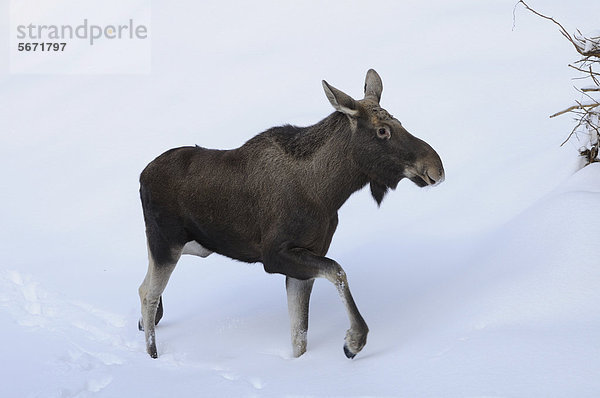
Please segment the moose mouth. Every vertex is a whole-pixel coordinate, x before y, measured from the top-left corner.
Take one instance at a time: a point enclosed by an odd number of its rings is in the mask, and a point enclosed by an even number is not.
[[[434,186],[443,182],[445,177],[443,169],[440,167],[438,170],[430,168],[431,173],[427,170],[419,173],[412,169],[405,169],[397,178],[390,178],[386,181],[379,176],[381,178],[370,178],[370,184],[371,194],[379,206],[389,189],[395,190],[398,184],[402,179],[407,178],[421,188],[428,186]],[[433,174],[433,175],[437,177],[433,177],[429,174]]]
[[[439,184],[444,181],[444,175],[442,171],[437,178],[432,178],[427,171],[420,173],[406,173],[409,175],[405,176],[408,178],[419,187],[434,186]]]
[[[418,186],[422,188],[428,186],[433,184],[427,182],[423,177],[419,176],[415,176],[410,178],[409,179]]]

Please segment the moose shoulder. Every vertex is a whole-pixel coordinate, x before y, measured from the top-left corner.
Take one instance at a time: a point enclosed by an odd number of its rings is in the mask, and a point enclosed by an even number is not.
[[[356,100],[323,81],[325,94],[336,111],[315,125],[303,128],[291,126],[274,127],[254,137],[239,148],[231,150],[215,150],[198,147],[185,147],[169,150],[150,163],[140,175],[140,191],[146,229],[149,262],[148,273],[139,289],[142,317],[138,325],[145,333],[147,352],[156,359],[155,326],[163,315],[162,293],[182,253],[205,257],[214,252],[245,262],[261,262],[267,272],[285,274],[294,356],[301,356],[306,350],[309,299],[315,277],[324,277],[336,286],[348,312],[350,326],[345,338],[344,351],[347,357],[353,358],[365,345],[368,329],[351,295],[345,273],[337,262],[325,257],[338,222],[337,211],[352,193],[369,184],[374,199],[380,204],[389,189],[395,189],[400,180],[406,177],[419,186],[435,185],[444,180],[444,170],[439,156],[428,144],[408,133],[400,122],[379,105],[383,87],[379,75],[372,69],[367,72],[364,99]]]

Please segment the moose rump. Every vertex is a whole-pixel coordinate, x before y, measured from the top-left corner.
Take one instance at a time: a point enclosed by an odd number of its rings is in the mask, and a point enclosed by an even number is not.
[[[179,252],[190,242],[196,242],[187,246],[186,251],[201,246],[207,251],[214,252],[245,262],[260,262],[260,233],[257,223],[257,214],[252,211],[255,207],[242,204],[251,200],[245,180],[243,161],[229,151],[210,150],[198,147],[184,147],[171,150],[161,155],[147,166],[140,176],[141,186],[140,190],[149,249],[155,261],[162,264],[177,261]]]

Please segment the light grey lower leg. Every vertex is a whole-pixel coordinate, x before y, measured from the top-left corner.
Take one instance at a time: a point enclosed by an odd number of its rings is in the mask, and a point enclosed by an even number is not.
[[[151,254],[149,252],[149,264],[146,276],[139,289],[141,305],[142,321],[143,329],[145,333],[146,347],[148,354],[153,358],[157,358],[157,352],[155,338],[155,333],[156,313],[160,298],[168,282],[170,276],[175,267],[176,263],[168,264],[156,264]]]
[[[349,288],[346,274],[339,264],[335,270],[331,270],[323,276],[334,284],[345,306],[350,322],[350,327],[347,331],[345,339],[344,352],[348,358],[353,358],[365,346],[369,329],[366,323],[360,313],[356,305]]]
[[[291,330],[291,337],[294,357],[298,357],[305,353],[307,344],[307,338],[310,296],[315,279],[301,280],[289,277],[286,277],[286,287]]]
[[[280,272],[288,276],[302,279],[309,278],[323,277],[333,283],[341,297],[347,311],[350,322],[350,327],[346,334],[344,348],[344,352],[348,358],[352,358],[366,345],[367,335],[369,330],[356,305],[350,292],[346,275],[342,267],[335,261],[329,258],[318,255],[306,249],[294,248],[296,249],[280,250],[275,258],[274,264],[265,264],[265,269],[270,269],[276,272]]]

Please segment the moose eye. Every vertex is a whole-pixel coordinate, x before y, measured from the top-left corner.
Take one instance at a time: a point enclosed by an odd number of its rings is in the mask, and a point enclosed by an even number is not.
[[[385,127],[382,127],[377,130],[377,134],[378,138],[383,139],[389,139],[391,138],[391,134],[389,128]]]

